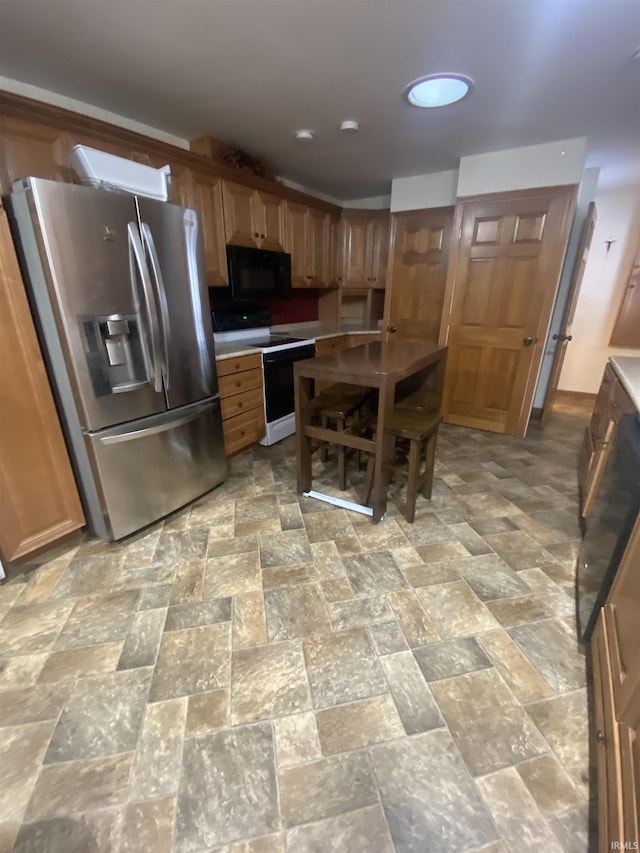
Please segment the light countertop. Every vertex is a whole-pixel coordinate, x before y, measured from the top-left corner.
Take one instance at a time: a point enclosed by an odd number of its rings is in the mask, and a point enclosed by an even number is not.
[[[379,327],[371,328],[358,321],[344,321],[340,327],[331,328],[316,321],[311,322],[291,323],[272,326],[271,331],[278,333],[285,333],[306,338],[312,338],[317,340],[343,334],[368,334],[381,331]],[[242,340],[235,343],[215,343],[215,349],[216,359],[220,360],[240,356],[259,353],[261,349],[254,347],[248,347]]]
[[[612,356],[609,360],[623,386],[629,395],[637,410],[640,412],[640,357],[624,356]]]

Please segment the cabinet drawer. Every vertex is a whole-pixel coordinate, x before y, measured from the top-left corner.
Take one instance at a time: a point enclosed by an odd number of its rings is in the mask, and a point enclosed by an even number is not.
[[[233,395],[242,393],[262,386],[262,374],[261,370],[250,370],[244,372],[220,376],[219,379],[219,389],[220,397],[223,398]]]
[[[349,347],[349,335],[341,335],[329,338],[316,340],[316,355],[320,356],[329,354],[343,350]]]
[[[380,333],[373,333],[369,334],[354,334],[350,335],[350,346],[353,347],[364,345],[371,342],[380,341],[381,337]]]
[[[256,443],[265,436],[264,416],[263,409],[260,407],[235,416],[223,421],[223,427],[226,455],[230,456]]]
[[[223,420],[263,406],[263,393],[262,384],[260,386],[244,392],[221,398],[221,410]]]
[[[618,424],[623,415],[635,413],[636,409],[628,394],[620,382],[616,380],[614,387],[612,404],[611,406],[613,418]]]
[[[216,365],[218,377],[220,377],[257,368],[261,369],[262,363],[262,357],[260,353],[253,354],[225,359],[216,360]]]

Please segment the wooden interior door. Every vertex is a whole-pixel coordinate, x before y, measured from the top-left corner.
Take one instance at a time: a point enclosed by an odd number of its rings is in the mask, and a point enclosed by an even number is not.
[[[464,199],[456,207],[456,225],[459,238],[449,271],[440,341],[450,345],[443,406],[444,419],[451,423],[502,433],[523,436],[526,430],[575,203],[575,187],[555,187]]]
[[[384,325],[387,339],[394,338],[407,341],[434,342],[438,340],[443,308],[454,212],[453,206],[393,214],[391,218],[391,263],[386,294]]]
[[[579,244],[562,320],[557,336],[557,345],[554,353],[550,376],[543,403],[540,421],[541,426],[545,425],[552,410],[553,398],[558,385],[566,352],[567,345],[572,339],[572,335],[567,335],[567,331],[573,320],[576,305],[580,290],[597,218],[595,202],[591,202],[588,209],[581,231]]]

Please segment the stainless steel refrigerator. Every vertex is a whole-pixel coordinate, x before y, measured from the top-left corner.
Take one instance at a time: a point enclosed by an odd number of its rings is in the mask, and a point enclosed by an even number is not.
[[[226,466],[209,305],[203,271],[202,237],[197,213],[171,204],[115,192],[33,178],[16,183],[5,200],[35,320],[89,524],[96,536],[118,540],[197,498],[226,479]]]

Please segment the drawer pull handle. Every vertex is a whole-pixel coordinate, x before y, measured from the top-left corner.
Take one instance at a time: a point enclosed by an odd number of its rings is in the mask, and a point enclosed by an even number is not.
[[[242,408],[243,406],[243,402],[239,402],[238,405],[239,408]]]
[[[243,430],[241,430],[240,435],[243,436],[245,435],[245,431]]]
[[[596,736],[599,743],[605,744],[609,741],[605,733],[600,730],[598,730]]]
[[[236,387],[240,388],[241,386],[241,382],[236,382]]]

